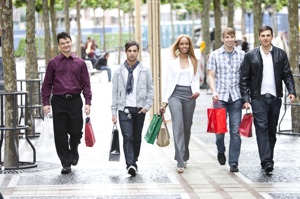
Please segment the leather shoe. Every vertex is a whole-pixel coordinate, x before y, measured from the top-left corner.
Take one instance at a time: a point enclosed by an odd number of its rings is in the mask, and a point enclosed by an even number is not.
[[[130,176],[135,176],[136,175],[137,169],[135,167],[131,165],[128,169],[128,174],[132,175]]]
[[[75,166],[78,164],[79,157],[75,157],[75,159],[74,157],[71,163],[74,167]]]
[[[230,172],[239,172],[239,170],[237,166],[238,165],[234,165],[230,167]]]
[[[264,171],[265,169],[265,173],[268,175],[271,175],[274,169],[272,165],[266,165]]]
[[[217,158],[220,164],[221,165],[225,165],[226,161],[226,157],[224,153],[218,153]]]
[[[61,169],[61,174],[69,174],[71,172],[71,168],[69,167],[63,167],[62,171]]]

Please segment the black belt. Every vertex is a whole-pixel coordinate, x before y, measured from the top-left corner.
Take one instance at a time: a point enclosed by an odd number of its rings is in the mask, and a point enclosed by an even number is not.
[[[260,98],[275,99],[276,99],[278,98],[274,96],[269,93],[265,93],[267,94],[260,95]]]
[[[67,100],[78,98],[76,97],[80,97],[80,94],[67,94],[63,95],[54,95],[56,96],[63,99],[69,99]]]

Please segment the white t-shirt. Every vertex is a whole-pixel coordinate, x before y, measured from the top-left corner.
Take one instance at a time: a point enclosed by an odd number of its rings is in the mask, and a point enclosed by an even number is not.
[[[137,67],[136,67],[133,72],[134,83],[132,92],[128,95],[126,95],[126,106],[132,107],[136,107],[137,106],[136,99],[136,91],[138,76],[139,72],[139,68]],[[128,71],[126,68],[125,72],[125,76],[124,74],[126,85],[127,83],[128,75]]]
[[[261,93],[262,95],[268,93],[273,94],[271,95],[276,96],[276,88],[274,70],[272,56],[270,52],[266,55],[260,47],[260,50],[263,62],[263,73],[261,89]],[[270,51],[273,49],[271,47]]]
[[[183,86],[189,86],[191,85],[190,76],[190,68],[185,68],[187,69],[180,69],[179,79],[178,80],[177,84]]]

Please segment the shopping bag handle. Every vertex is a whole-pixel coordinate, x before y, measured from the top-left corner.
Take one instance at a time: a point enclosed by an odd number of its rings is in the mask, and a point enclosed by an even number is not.
[[[217,105],[219,105],[221,106],[217,108],[223,108],[222,103],[218,100],[214,101],[213,101],[212,105],[213,109],[215,104]]]
[[[248,109],[246,109],[246,114],[251,114],[252,112],[250,108]],[[249,112],[248,113],[248,111],[249,111]]]

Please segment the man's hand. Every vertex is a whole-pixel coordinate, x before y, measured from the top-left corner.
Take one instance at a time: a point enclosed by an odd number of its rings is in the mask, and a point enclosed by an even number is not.
[[[289,94],[288,97],[290,103],[294,102],[295,98],[295,95],[291,94]]]
[[[217,92],[213,92],[212,96],[213,102],[215,102],[219,100],[219,96]]]
[[[250,103],[247,102],[243,104],[243,109],[250,109],[251,107]]]
[[[50,111],[50,105],[46,105],[43,107],[44,115],[48,115],[48,114]]]
[[[142,113],[146,114],[148,110],[143,108],[137,113]]]
[[[112,116],[112,121],[114,124],[117,123],[117,116],[115,115]]]
[[[90,114],[90,105],[85,105],[85,114],[88,115]]]

